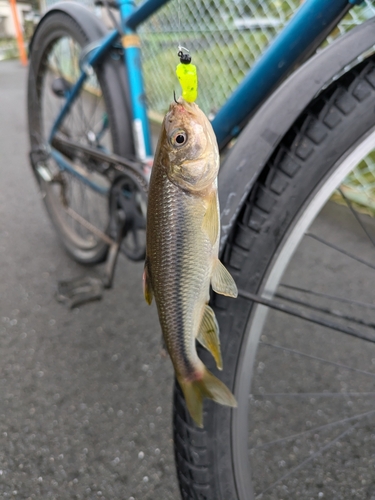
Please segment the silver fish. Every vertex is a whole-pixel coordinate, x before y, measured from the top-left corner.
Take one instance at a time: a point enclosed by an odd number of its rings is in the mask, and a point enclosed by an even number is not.
[[[202,401],[206,396],[223,405],[236,406],[236,400],[228,388],[208,370],[197,355],[196,339],[212,353],[218,368],[222,369],[218,324],[213,311],[208,304],[210,283],[215,292],[233,297],[237,297],[237,288],[230,274],[218,259],[220,225],[217,189],[217,177],[219,166],[219,154],[215,135],[208,119],[196,104],[187,102],[180,98],[177,103],[172,103],[163,123],[150,181],[147,217],[147,253],[144,275],[144,291],[146,300],[150,305],[154,296],[166,345],[174,367],[177,379],[184,394],[189,412],[198,426],[203,427]]]

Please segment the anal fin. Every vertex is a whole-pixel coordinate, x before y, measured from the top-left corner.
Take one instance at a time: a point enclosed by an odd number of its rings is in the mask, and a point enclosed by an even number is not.
[[[210,306],[206,305],[204,313],[197,338],[201,345],[207,349],[211,353],[215,360],[218,369],[222,370],[223,366],[222,363],[222,359],[220,347],[219,332],[219,328],[214,312]]]
[[[217,259],[214,265],[213,271],[211,279],[211,284],[213,289],[216,293],[232,297],[237,297],[238,293],[237,287],[232,277],[228,271],[221,262]]]

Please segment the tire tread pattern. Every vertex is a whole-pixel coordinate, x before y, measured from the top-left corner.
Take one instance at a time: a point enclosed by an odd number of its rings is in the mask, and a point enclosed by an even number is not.
[[[334,82],[326,89],[305,109],[278,146],[259,177],[240,212],[223,254],[223,262],[235,279],[239,287],[251,288],[249,277],[243,276],[242,269],[245,262],[257,241],[268,229],[270,215],[275,216],[280,209],[279,204],[289,187],[293,185],[297,176],[303,174],[305,165],[315,152],[324,146],[335,129],[355,110],[359,103],[366,102],[373,107],[375,100],[375,57],[364,61]],[[213,428],[215,416],[208,423],[209,428],[197,429],[188,414],[181,391],[176,382],[174,397],[174,430],[177,473],[183,500],[235,500],[236,495],[230,498],[219,495],[217,485],[222,478],[215,477],[214,459],[208,460],[208,456],[215,457],[208,436],[213,435],[218,439]],[[220,296],[214,295],[214,307],[220,316],[230,315],[229,307],[233,308],[233,304]],[[279,214],[280,235],[284,233],[283,222],[283,214]],[[279,236],[275,234],[275,249]],[[231,336],[236,333],[232,329]]]

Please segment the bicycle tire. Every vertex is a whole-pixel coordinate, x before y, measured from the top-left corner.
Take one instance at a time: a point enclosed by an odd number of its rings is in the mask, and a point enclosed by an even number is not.
[[[49,121],[50,127],[55,117],[49,110],[55,108],[57,113],[63,100],[56,96],[47,84],[58,75],[68,81],[79,76],[78,60],[79,52],[82,48],[104,36],[106,32],[95,18],[91,21],[90,14],[83,23],[65,12],[57,10],[48,14],[36,31],[33,39],[30,57],[28,84],[28,117],[31,152],[46,150],[48,130],[44,123]],[[95,68],[94,73],[87,82],[87,86],[91,85],[91,90],[84,87],[60,128],[60,132],[65,127],[64,133],[73,135],[73,139],[89,144],[89,133],[94,134],[97,147],[104,147],[111,152],[125,156],[134,156],[134,149],[131,128],[129,106],[124,75],[124,65],[120,54],[109,53],[104,61]],[[46,182],[36,173],[46,207],[53,224],[64,246],[72,258],[82,264],[92,265],[104,261],[108,250],[108,244],[77,221],[66,215],[61,198],[67,198],[66,204],[84,218],[104,233],[108,232],[109,214],[108,194],[103,196],[94,192],[75,177],[65,172],[61,173],[53,159],[48,158],[49,168],[62,177],[61,186]],[[79,167],[109,190],[110,182],[81,160]],[[107,116],[108,125],[101,124],[97,117],[101,113],[103,123]],[[100,127],[104,130],[103,135],[99,140]],[[70,62],[67,64],[69,50]],[[77,138],[78,129],[81,137]]]
[[[240,407],[245,398],[243,388],[250,385],[250,378],[257,382],[256,361],[260,348],[259,331],[251,337],[252,328],[262,332],[261,322],[256,315],[262,312],[261,308],[241,294],[249,292],[270,297],[275,293],[276,281],[273,288],[267,289],[272,272],[282,274],[276,267],[283,250],[293,243],[299,223],[314,208],[313,203],[319,196],[328,196],[325,190],[336,177],[347,160],[365,144],[369,153],[369,138],[374,139],[375,121],[374,105],[375,93],[375,58],[371,57],[350,70],[318,95],[302,113],[277,148],[256,183],[240,212],[223,253],[223,262],[235,279],[239,290],[239,299],[233,300],[213,294],[212,302],[220,327],[224,370],[220,378],[232,389],[238,400],[239,408],[233,411],[206,400],[204,410],[204,429],[197,428],[189,417],[181,391],[176,382],[174,394],[174,437],[175,459],[181,494],[184,500],[240,500],[294,498],[346,498],[353,497],[350,489],[342,494],[342,486],[327,496],[323,493],[323,481],[313,484],[309,491],[305,484],[299,486],[298,494],[289,490],[289,476],[268,487],[258,485],[264,480],[252,475],[247,452],[243,451],[250,437],[240,433],[245,412]],[[205,364],[215,372],[214,364],[208,353],[201,349],[200,354]],[[264,470],[254,469],[260,477],[268,469],[274,472],[268,462],[260,462]],[[374,493],[367,489],[360,498],[370,498]],[[275,442],[283,436],[274,435]],[[246,366],[253,371],[246,374]],[[277,386],[275,374],[273,384]]]

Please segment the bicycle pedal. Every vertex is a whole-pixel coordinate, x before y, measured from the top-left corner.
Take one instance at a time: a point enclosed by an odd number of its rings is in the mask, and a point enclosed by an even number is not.
[[[88,276],[73,278],[72,280],[58,282],[57,292],[55,296],[58,302],[65,304],[68,308],[73,308],[86,303],[96,300],[101,300],[103,295],[104,287],[102,280]]]

